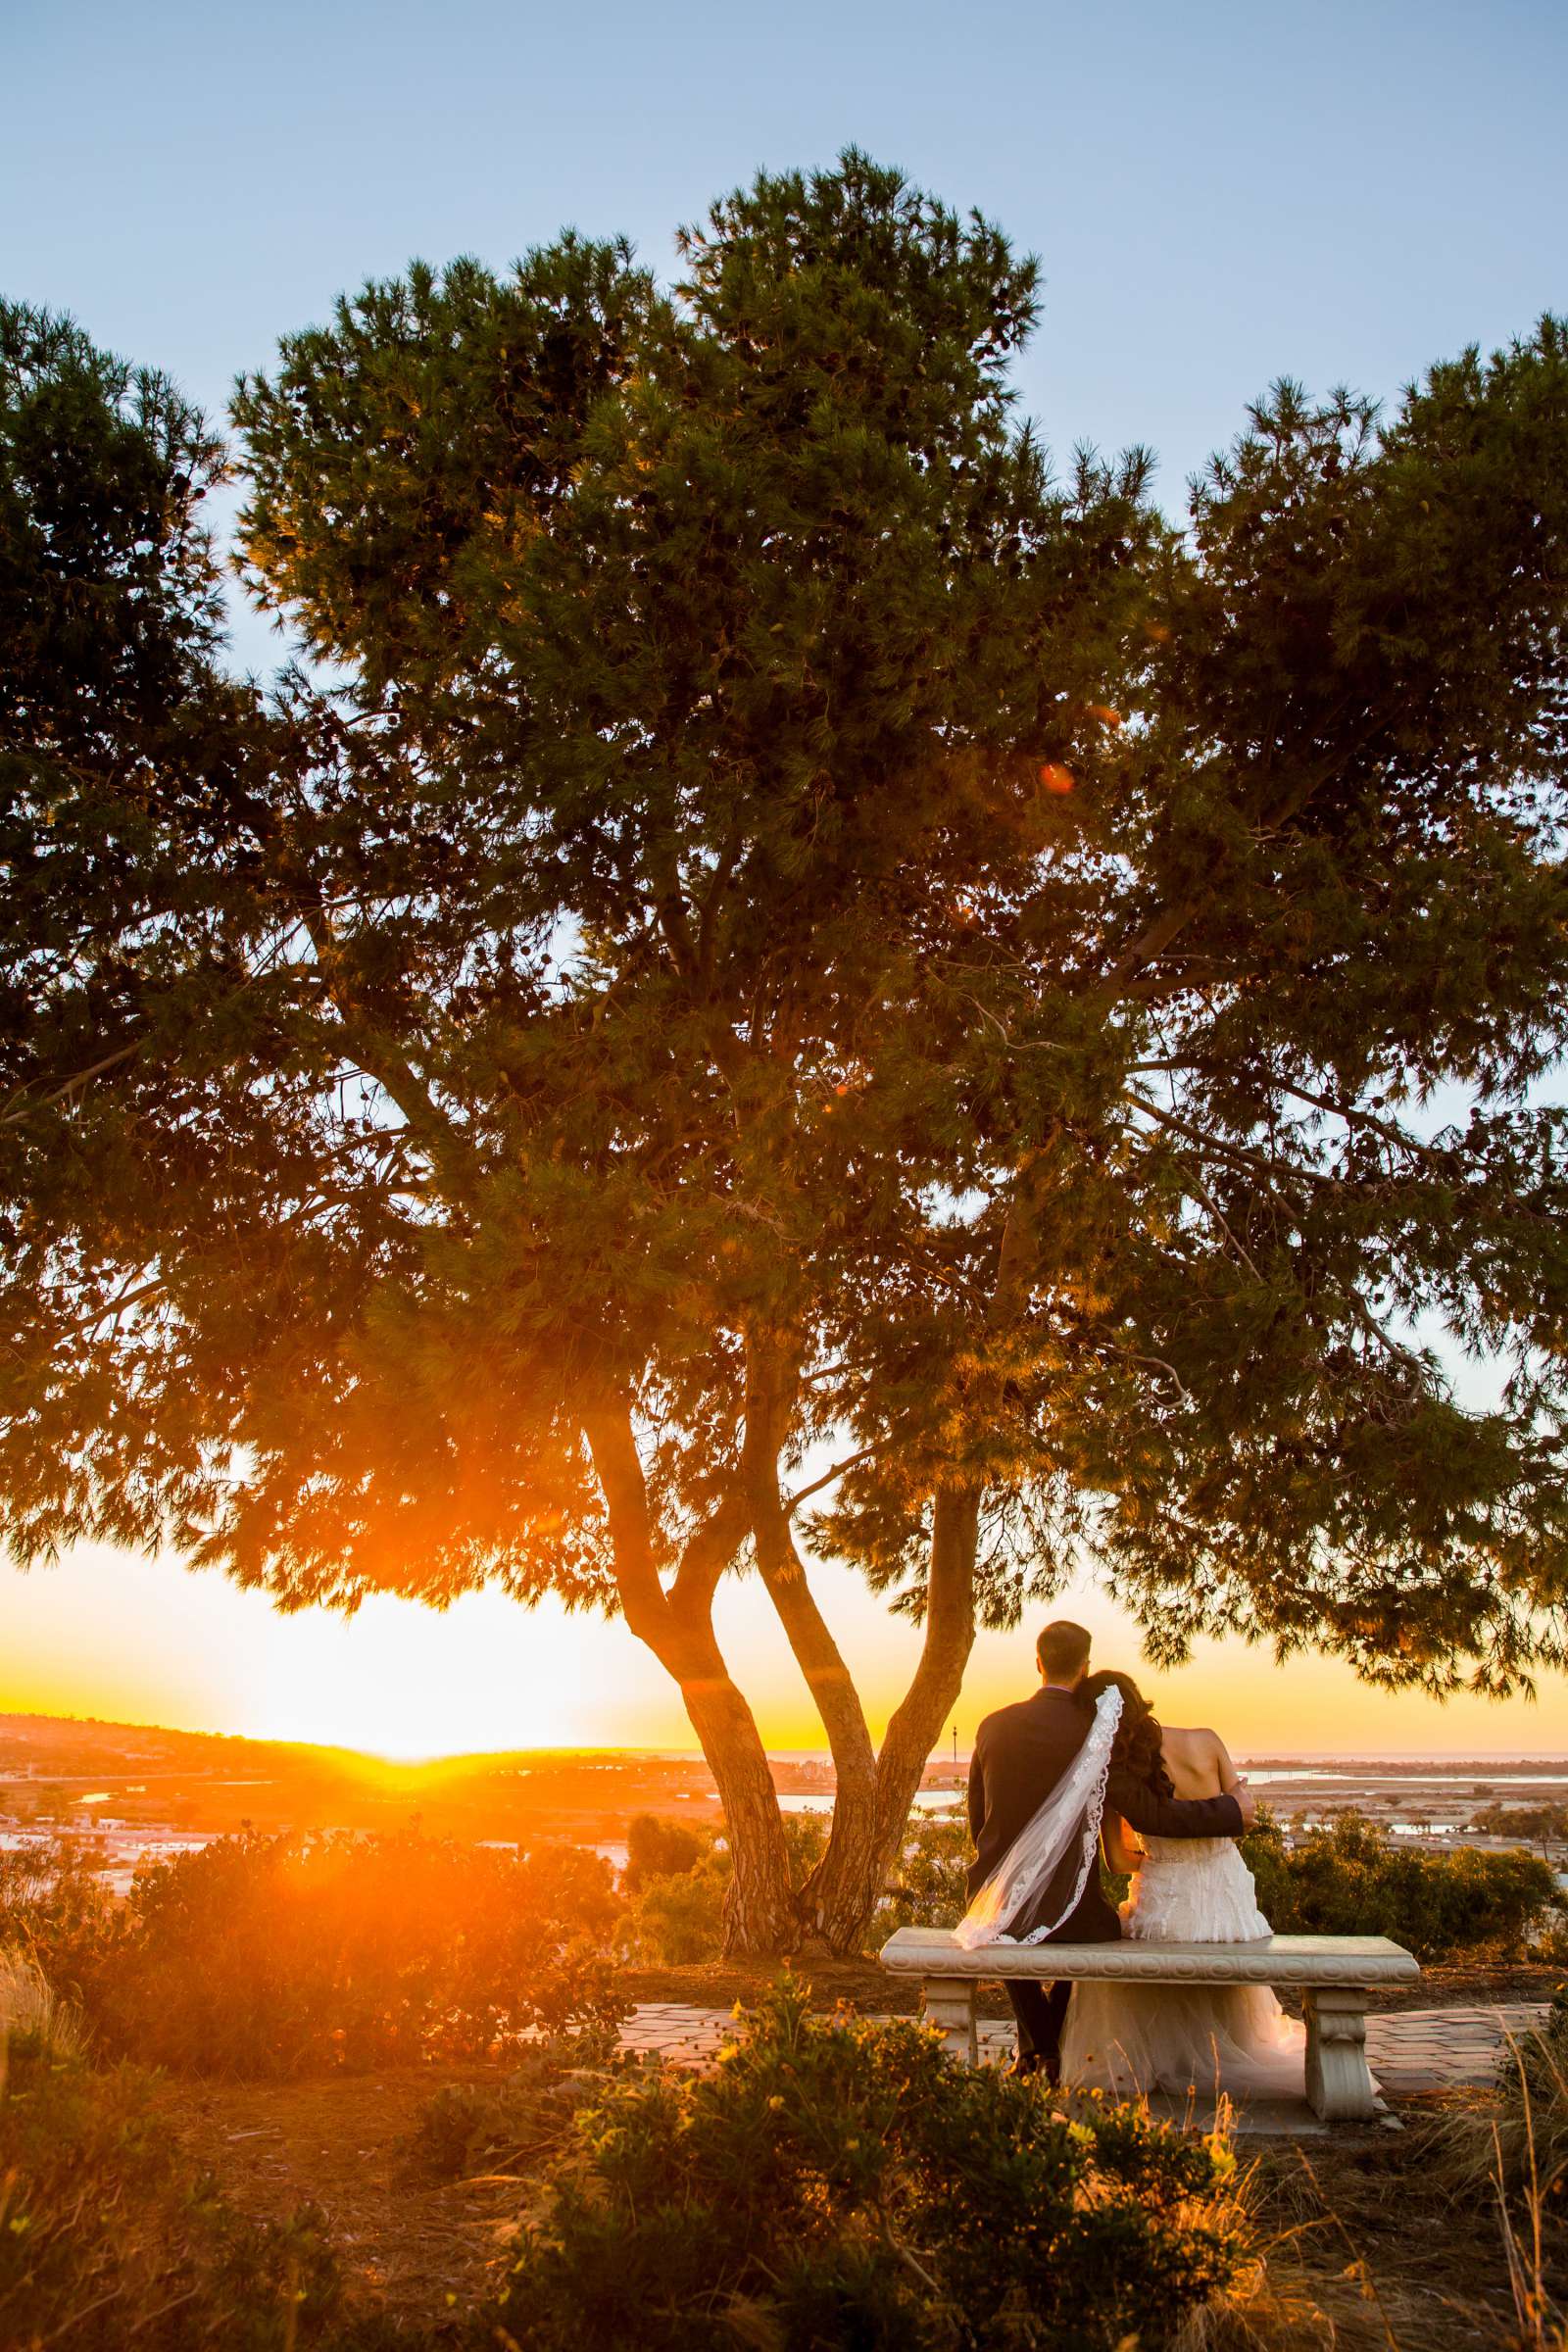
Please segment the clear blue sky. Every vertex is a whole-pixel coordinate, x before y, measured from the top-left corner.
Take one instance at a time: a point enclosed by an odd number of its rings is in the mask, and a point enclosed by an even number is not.
[[[210,409],[220,409],[235,371],[267,363],[279,333],[321,317],[335,293],[408,262],[471,252],[498,266],[571,221],[590,234],[625,231],[656,270],[670,270],[672,227],[759,168],[823,163],[854,140],[961,207],[979,206],[1044,263],[1047,311],[1020,386],[1054,448],[1147,440],[1161,454],[1164,497],[1237,425],[1244,403],[1281,372],[1383,394],[1471,338],[1489,345],[1568,305],[1567,9],[1542,0],[1464,9],[1413,0],[1290,9],[1214,5],[933,7],[920,0],[801,0],[793,7],[449,2],[445,7],[216,0],[0,0],[0,45],[9,86],[0,166],[0,289],[73,311],[102,342],[167,368]]]
[[[815,0],[790,7],[563,5],[254,0],[0,0],[5,136],[0,148],[0,292],[72,311],[102,343],[172,371],[209,410],[221,411],[236,370],[268,365],[280,333],[323,317],[335,293],[408,263],[470,252],[499,267],[570,221],[592,235],[625,231],[656,270],[671,270],[673,226],[760,168],[827,163],[853,140],[962,208],[979,206],[1044,263],[1045,321],[1018,380],[1053,446],[1153,444],[1167,500],[1280,372],[1389,396],[1433,359],[1528,329],[1544,308],[1568,309],[1567,8],[1557,5],[1166,6],[944,6]],[[62,1704],[371,1741],[389,1719],[432,1744],[514,1738],[685,1738],[668,1687],[615,1626],[583,1636],[577,1712],[519,1720],[512,1682],[478,1704],[482,1665],[572,1685],[560,1631],[397,1612],[378,1633],[267,1617],[265,1602],[165,1564],[80,1559],[33,1581],[0,1569],[0,1705]],[[1353,1690],[1343,1669],[1300,1667],[1280,1678],[1227,1647],[1180,1678],[1177,1705],[1224,1722],[1242,1745],[1535,1746],[1562,1738],[1562,1687],[1554,1681],[1540,1709],[1434,1711]],[[869,1686],[903,1660],[900,1630],[845,1576],[828,1594]],[[1018,1642],[985,1642],[959,1712],[964,1729],[1028,1668]],[[115,1677],[147,1654],[150,1619],[166,1683],[136,1703]],[[737,1588],[732,1633],[743,1668],[761,1638]],[[236,650],[260,664],[269,640],[248,618]],[[803,1734],[783,1711],[767,1729],[787,1743]]]

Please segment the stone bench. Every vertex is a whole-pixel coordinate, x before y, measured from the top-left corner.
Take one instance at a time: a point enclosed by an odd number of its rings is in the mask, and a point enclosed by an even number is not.
[[[1365,2053],[1366,1995],[1369,1987],[1416,1982],[1421,1970],[1410,1952],[1385,1937],[1279,1935],[1248,1943],[1214,1944],[1139,1941],[960,1947],[950,1931],[907,1927],[895,1934],[881,1951],[881,1962],[892,1974],[922,1979],[925,2013],[955,2056],[968,2064],[978,2063],[975,1994],[978,1982],[1089,1980],[1124,1984],[1298,1986],[1302,1992],[1306,2028],[1304,2094],[1324,2121],[1362,2121],[1378,2112]]]

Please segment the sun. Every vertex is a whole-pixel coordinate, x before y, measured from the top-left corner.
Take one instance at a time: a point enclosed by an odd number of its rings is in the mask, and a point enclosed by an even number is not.
[[[388,1595],[371,1598],[351,1619],[326,1611],[303,1611],[280,1620],[253,1678],[246,1707],[247,1727],[260,1735],[347,1747],[395,1766],[412,1767],[452,1755],[501,1749],[578,1744],[584,1737],[582,1627],[547,1605],[530,1612],[500,1593],[475,1593],[440,1613]]]

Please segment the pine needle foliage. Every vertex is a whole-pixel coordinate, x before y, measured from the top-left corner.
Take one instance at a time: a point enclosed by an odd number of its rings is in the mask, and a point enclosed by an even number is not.
[[[237,391],[247,578],[315,659],[267,701],[218,671],[212,565],[192,503],[224,463],[198,419],[58,324],[8,312],[0,479],[6,539],[7,1023],[3,1147],[9,1356],[0,1465],[19,1558],[85,1537],[165,1544],[297,1606],[395,1590],[441,1605],[478,1583],[620,1611],[675,1677],[719,1781],[736,1849],[730,1927],[741,1942],[857,1941],[982,1622],[1006,1626],[1076,1565],[1099,1564],[1172,1659],[1201,1631],[1338,1651],[1375,1681],[1508,1692],[1564,1655],[1564,1114],[1544,1098],[1563,1044],[1568,327],[1439,365],[1389,408],[1279,383],[1167,523],[1144,453],[1054,470],[1008,381],[1039,310],[1037,270],[997,230],[851,150],[830,171],[761,175],[681,235],[679,282],[662,287],[622,245],[565,236],[500,275],[468,260],[367,286]],[[716,1583],[750,1566],[762,1578],[834,1746],[840,1804],[833,1845],[797,1899],[757,1728],[712,1632]],[[925,1629],[918,1671],[879,1752],[810,1586],[809,1559],[844,1556]],[[1464,1356],[1496,1370],[1491,1402],[1453,1379]]]

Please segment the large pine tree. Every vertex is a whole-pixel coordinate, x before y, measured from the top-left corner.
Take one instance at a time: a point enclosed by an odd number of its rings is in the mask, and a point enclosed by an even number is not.
[[[1279,385],[1167,525],[1141,455],[1054,479],[1006,379],[1036,318],[1036,273],[1002,238],[852,152],[830,172],[760,178],[681,237],[682,282],[663,293],[619,247],[564,238],[499,278],[469,261],[368,287],[239,391],[248,576],[313,657],[265,709],[218,670],[210,564],[190,506],[219,454],[164,387],[132,383],[65,328],[7,314],[1,461],[9,1038],[3,1135],[9,1356],[0,1468],[21,1558],[89,1534],[172,1546],[298,1605],[390,1589],[438,1603],[480,1582],[619,1611],[678,1682],[731,1821],[734,1947],[856,1946],[974,1638],[1093,1559],[1173,1657],[1200,1629],[1335,1649],[1375,1680],[1504,1690],[1564,1651],[1565,1134],[1541,1086],[1564,1047],[1568,331],[1439,366],[1391,412]],[[762,1743],[712,1631],[718,1580],[762,1580],[832,1741],[839,1796],[826,1859],[794,1894]],[[810,1583],[810,1559],[846,1556],[924,1629],[918,1667],[879,1750]],[[1489,1406],[1454,1396],[1449,1367],[1468,1353],[1507,1381]]]

